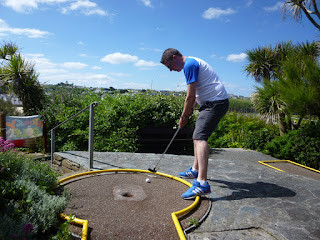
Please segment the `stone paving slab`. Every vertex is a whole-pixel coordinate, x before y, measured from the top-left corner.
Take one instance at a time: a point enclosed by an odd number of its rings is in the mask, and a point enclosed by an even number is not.
[[[298,239],[311,240],[320,240],[320,181],[305,177],[277,171],[257,163],[261,160],[272,160],[276,159],[255,151],[240,149],[212,149],[210,153],[208,177],[212,192],[210,196],[212,203],[212,208],[206,220],[194,231],[188,234],[188,239],[192,240],[237,239],[294,240]],[[153,168],[162,154],[118,153],[98,153],[94,152],[94,169],[128,168],[141,169]],[[193,161],[193,156],[173,155],[167,154],[159,163],[157,171],[174,175],[190,167]],[[88,152],[71,152],[55,153],[83,165],[88,166]]]

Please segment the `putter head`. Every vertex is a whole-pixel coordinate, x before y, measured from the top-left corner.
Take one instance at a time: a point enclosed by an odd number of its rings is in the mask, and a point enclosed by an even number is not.
[[[156,172],[155,168],[153,169],[149,168],[147,169],[151,172]]]

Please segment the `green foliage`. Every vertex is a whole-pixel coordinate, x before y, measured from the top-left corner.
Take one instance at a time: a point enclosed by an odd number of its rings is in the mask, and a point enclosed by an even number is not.
[[[240,147],[249,148],[255,150],[259,150],[263,149],[266,143],[272,139],[277,135],[277,128],[273,125],[266,124],[265,122],[257,117],[251,116],[240,115],[235,113],[231,113],[224,116],[221,120],[216,130],[211,136],[208,141],[210,147],[217,148],[235,147],[242,148]]]
[[[229,111],[233,111],[239,113],[254,113],[256,112],[251,101],[246,99],[229,99],[230,106],[229,107]]]
[[[71,85],[66,86],[62,85],[51,89],[49,93],[51,101],[43,112],[50,129],[83,109],[93,102],[97,101],[100,105],[95,108],[95,125],[94,134],[95,136],[94,151],[103,151],[134,152],[138,149],[137,142],[137,131],[147,127],[171,128],[176,125],[182,111],[184,97],[166,96],[159,94],[154,95],[152,92],[148,92],[137,94],[132,94],[128,93],[124,94],[99,94],[87,89],[76,88]],[[210,146],[214,148],[227,147],[241,147],[265,152],[273,156],[296,160],[302,163],[310,164],[317,167],[318,147],[318,140],[316,133],[311,131],[314,135],[305,136],[305,140],[298,140],[299,144],[292,145],[287,144],[289,135],[295,133],[290,131],[288,136],[279,137],[278,126],[271,124],[267,124],[258,117],[254,117],[252,113],[243,115],[234,113],[229,113],[222,118],[217,128],[208,141]],[[87,151],[88,147],[88,132],[89,112],[86,111],[70,122],[60,127],[56,133],[56,150],[74,150]],[[189,123],[189,127],[193,128],[196,116],[196,112],[192,117]],[[291,151],[285,149],[295,149],[296,152],[294,156]],[[304,144],[310,147],[305,149]],[[280,151],[288,151],[283,153]],[[267,150],[264,149],[268,146]]]
[[[271,155],[281,159],[292,160],[304,165],[320,170],[320,123],[310,122],[307,123],[298,130],[294,130],[290,131],[282,137],[277,137],[268,143],[265,148],[264,152]]]
[[[74,219],[74,216],[70,216],[70,218],[69,220],[64,222],[61,224],[59,229],[56,235],[50,238],[50,240],[71,240],[73,239],[72,235],[69,230],[69,227],[71,223]]]
[[[54,195],[54,191],[57,185],[57,174],[51,170],[48,165],[35,162],[34,160],[24,155],[13,152],[4,152],[0,154],[0,168],[1,166],[0,177],[0,239],[37,239],[38,235],[51,230],[52,227],[55,227],[58,221],[58,216],[66,206],[68,197],[65,193],[60,196]]]
[[[199,226],[200,223],[199,222],[196,218],[192,217],[194,218],[189,219],[188,222],[189,225],[192,226],[196,227]]]
[[[2,89],[15,94],[21,101],[23,105],[23,110],[25,115],[32,115],[36,114],[43,109],[43,105],[45,101],[45,95],[43,89],[38,80],[38,74],[35,72],[33,63],[24,59],[18,51],[18,47],[11,43],[4,43],[0,48],[0,57],[3,61],[0,67],[0,84]],[[10,56],[8,59],[8,54]]]
[[[0,99],[0,112],[4,113],[6,115],[17,116],[21,115],[16,109],[14,106],[11,102],[7,102],[2,99]]]
[[[94,145],[95,151],[108,151],[135,152],[138,148],[136,141],[138,137],[137,131],[146,127],[157,127],[172,128],[177,125],[179,119],[183,108],[184,97],[170,96],[166,96],[150,92],[134,94],[106,94],[102,95],[87,89],[81,89],[68,86],[59,86],[49,92],[51,101],[45,110],[41,113],[45,118],[49,126],[48,129],[52,128],[80,111],[95,101],[100,104],[95,109],[95,127],[94,131],[95,139]],[[88,133],[89,111],[86,111],[67,123],[61,126],[56,132],[56,150],[88,150]],[[189,126],[194,125],[195,116],[192,116]]]
[[[299,56],[295,55],[288,57],[283,66],[283,73],[279,80],[277,84],[279,91],[283,99],[287,104],[288,109],[292,113],[297,113],[302,116],[309,115],[315,115],[320,117],[320,69],[318,64],[312,56],[298,55]]]
[[[279,123],[280,132],[281,136],[291,129],[291,122],[285,122],[286,115],[290,120],[290,115],[297,114],[301,118],[308,114],[320,117],[320,103],[319,86],[320,72],[318,63],[319,49],[319,45],[317,42],[298,44],[295,45],[290,42],[279,43],[274,46],[258,48],[247,52],[249,63],[245,69],[248,75],[253,76],[256,81],[263,83],[261,88],[257,88],[256,96],[254,98],[254,107],[260,114],[265,115],[277,114]]]

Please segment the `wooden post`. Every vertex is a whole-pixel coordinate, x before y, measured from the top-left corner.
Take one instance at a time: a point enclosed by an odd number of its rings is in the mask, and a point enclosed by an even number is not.
[[[0,126],[1,130],[0,132],[1,138],[2,136],[5,141],[6,139],[6,116],[2,111],[0,114]]]

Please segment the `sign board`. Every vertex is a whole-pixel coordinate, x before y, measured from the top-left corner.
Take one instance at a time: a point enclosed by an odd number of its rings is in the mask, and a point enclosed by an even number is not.
[[[35,115],[33,116],[27,116],[23,117],[17,116],[6,116],[6,139],[10,139],[15,145],[17,147],[29,147],[33,145],[34,145],[36,138],[43,136],[43,124],[44,122],[39,115]]]

